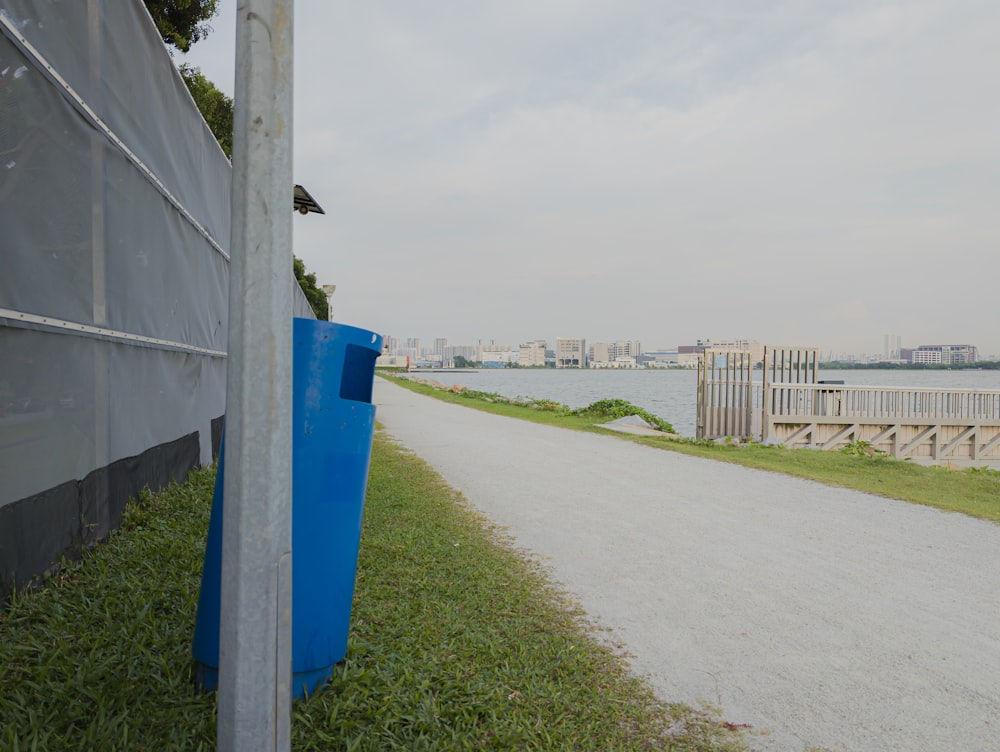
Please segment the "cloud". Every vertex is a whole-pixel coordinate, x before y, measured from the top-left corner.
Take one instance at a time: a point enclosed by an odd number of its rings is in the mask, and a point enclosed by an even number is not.
[[[831,311],[831,318],[838,323],[849,323],[868,322],[869,316],[868,305],[862,300],[855,299],[836,304]]]
[[[598,330],[667,344],[706,337],[802,335],[803,342],[847,350],[876,331],[939,332],[936,315],[912,302],[927,289],[955,316],[952,329],[989,351],[1000,351],[998,337],[982,316],[958,317],[959,298],[989,299],[1000,260],[995,212],[1000,190],[1000,99],[990,95],[1000,70],[994,42],[1000,31],[1000,8],[983,0],[891,2],[662,2],[658,0],[534,2],[300,3],[297,7],[296,172],[330,214],[296,223],[296,249],[323,280],[338,283],[338,305],[355,322],[401,336],[524,339]],[[961,284],[939,285],[943,267],[962,278]]]

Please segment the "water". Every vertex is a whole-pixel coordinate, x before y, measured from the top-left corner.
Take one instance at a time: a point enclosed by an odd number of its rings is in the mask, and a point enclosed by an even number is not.
[[[418,377],[431,379],[447,386],[457,385],[510,397],[520,396],[554,400],[575,409],[606,398],[624,399],[672,423],[678,433],[684,436],[695,436],[697,373],[691,369],[484,369],[479,371],[454,373],[445,372],[415,373]],[[821,370],[819,378],[823,380],[843,380],[845,385],[906,386],[923,388],[1000,389],[1000,371],[938,370],[932,371],[900,370]]]

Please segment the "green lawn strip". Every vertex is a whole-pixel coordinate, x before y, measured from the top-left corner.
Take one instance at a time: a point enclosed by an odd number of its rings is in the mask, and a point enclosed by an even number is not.
[[[348,656],[325,689],[294,705],[293,750],[309,750],[743,750],[748,732],[721,721],[713,711],[658,703],[647,684],[631,675],[624,662],[535,564],[474,512],[422,461],[383,438],[375,438]],[[194,750],[215,748],[215,698],[192,691],[190,647],[214,472],[202,469],[187,481],[129,506],[121,529],[77,563],[68,563],[40,589],[16,596],[0,618],[0,749]]]
[[[214,748],[214,697],[194,694],[190,678],[191,644],[214,474],[212,470],[194,472],[187,481],[128,506],[121,529],[78,562],[67,564],[39,590],[15,596],[7,612],[0,612],[0,750],[208,750]]]
[[[781,446],[756,444],[703,446],[686,442],[639,438],[639,442],[709,459],[730,462],[758,469],[782,473],[831,485],[849,488],[880,496],[911,502],[995,522],[1000,522],[1000,473],[979,469],[955,470],[937,466],[924,466],[887,457],[864,457],[841,452],[804,449],[789,449]]]
[[[550,401],[547,409],[539,409],[526,399],[524,405],[513,404],[500,397],[435,388],[431,385],[397,377],[391,380],[405,388],[446,401],[506,416],[577,430],[601,433],[645,445],[714,460],[780,473],[955,512],[1000,523],[1000,473],[981,469],[959,471],[938,467],[923,466],[882,456],[872,457],[850,453],[799,449],[793,450],[778,446],[725,444],[653,436],[649,437],[610,432],[595,425],[605,419],[573,411]]]

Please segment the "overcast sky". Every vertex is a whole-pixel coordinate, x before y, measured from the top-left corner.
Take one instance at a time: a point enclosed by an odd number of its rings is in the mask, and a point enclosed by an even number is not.
[[[995,0],[816,1],[698,0],[384,0],[297,0],[295,11],[295,180],[308,188],[328,215],[295,216],[295,251],[322,282],[336,284],[334,319],[398,337],[447,338],[451,344],[584,337],[589,341],[640,339],[644,349],[744,337],[777,344],[814,345],[826,352],[882,352],[884,334],[902,335],[903,344],[970,343],[984,355],[1000,353],[997,309],[1000,241],[1000,6]],[[230,94],[233,89],[235,0],[221,0],[214,33],[184,57]]]

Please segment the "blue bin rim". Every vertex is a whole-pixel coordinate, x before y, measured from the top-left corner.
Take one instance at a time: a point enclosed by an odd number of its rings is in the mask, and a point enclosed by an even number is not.
[[[338,339],[382,353],[382,336],[372,331],[349,325],[296,316],[293,320],[293,331],[295,335],[304,334],[311,329],[332,328],[333,335]]]

